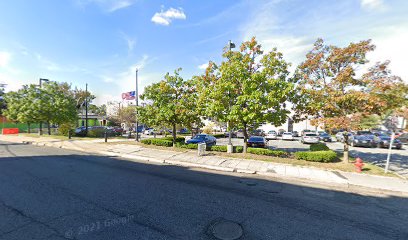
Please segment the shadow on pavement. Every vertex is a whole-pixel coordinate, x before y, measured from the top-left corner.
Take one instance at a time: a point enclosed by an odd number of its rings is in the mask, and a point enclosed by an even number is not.
[[[360,194],[280,182],[272,179],[253,178],[246,175],[239,176],[226,173],[201,171],[184,167],[168,165],[154,165],[102,156],[74,154],[19,157],[0,157],[0,239],[213,239],[211,226],[217,221],[233,221],[243,228],[243,236],[239,239],[404,239],[408,239],[408,198],[393,195],[373,194]],[[59,148],[51,151],[64,151]]]

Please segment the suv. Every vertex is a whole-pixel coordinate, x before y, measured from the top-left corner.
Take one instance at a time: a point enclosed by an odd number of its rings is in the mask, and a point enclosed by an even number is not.
[[[304,143],[319,143],[319,137],[316,133],[312,132],[306,132],[302,135],[301,139],[301,142]]]

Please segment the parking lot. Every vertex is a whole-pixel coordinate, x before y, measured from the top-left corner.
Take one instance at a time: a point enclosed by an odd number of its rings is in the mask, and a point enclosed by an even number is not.
[[[384,167],[387,159],[388,149],[384,148],[375,148],[355,147],[349,146],[350,152],[350,157],[358,157],[362,158],[364,162],[369,162],[378,166]],[[399,175],[408,179],[408,145],[404,145],[401,150],[393,149],[390,164],[390,170],[394,171],[399,174]],[[288,152],[305,151],[309,150],[310,145],[301,143],[297,137],[294,141],[289,141],[281,140],[279,136],[277,140],[269,140],[268,143],[269,148],[274,149],[278,149],[283,150]],[[327,146],[332,150],[341,152],[343,149],[343,143],[334,141],[332,142],[326,142]],[[244,140],[241,138],[232,138],[232,144],[235,146],[243,146]],[[217,141],[217,145],[228,145],[228,138],[218,138]],[[142,134],[142,138],[148,138],[154,136],[149,136]],[[189,139],[189,136],[185,137]],[[157,137],[162,137],[158,135]]]
[[[375,148],[355,147],[349,146],[350,152],[351,157],[358,157],[362,158],[364,162],[369,162],[381,167],[384,167],[386,162],[387,157],[388,149],[384,148]],[[408,179],[408,146],[405,144],[401,150],[393,149],[391,159],[390,169],[396,172],[402,176]],[[268,143],[269,147],[275,149],[279,149],[290,152],[303,151],[309,150],[309,144],[302,144],[298,138],[293,141],[284,141],[279,138],[276,140],[270,140]],[[331,149],[337,151],[343,151],[343,143],[333,141],[335,142],[326,142],[327,146]],[[237,145],[243,146],[243,139],[233,138],[232,141],[233,145],[239,146]],[[217,145],[225,145],[229,142],[227,138],[217,139]]]

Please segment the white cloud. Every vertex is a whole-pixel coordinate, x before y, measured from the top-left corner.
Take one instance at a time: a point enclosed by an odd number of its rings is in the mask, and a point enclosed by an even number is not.
[[[7,67],[11,59],[11,55],[10,53],[5,51],[1,51],[0,54],[0,67],[3,68]]]
[[[208,67],[208,63],[205,63],[200,65],[199,64],[198,68],[203,70],[207,68]]]
[[[385,7],[383,0],[360,0],[361,7],[364,9],[369,10],[383,10]]]
[[[162,25],[169,26],[173,19],[182,19],[182,20],[186,19],[186,16],[182,8],[177,9],[173,8],[169,8],[167,11],[163,11],[163,9],[159,12],[155,13],[152,18],[151,21],[157,24]]]
[[[136,39],[132,38],[123,32],[120,32],[122,38],[126,41],[128,49],[128,51],[130,54],[133,50],[136,43]]]
[[[113,12],[122,9],[126,8],[134,4],[135,0],[77,0],[76,2],[78,6],[82,7],[82,8],[90,4],[95,4],[99,6],[102,9],[107,12]]]

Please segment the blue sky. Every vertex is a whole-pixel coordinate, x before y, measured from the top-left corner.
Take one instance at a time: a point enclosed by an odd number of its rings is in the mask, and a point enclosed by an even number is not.
[[[97,104],[112,100],[120,100],[121,92],[134,90],[135,68],[139,68],[139,78],[140,88],[161,80],[164,74],[179,67],[183,68],[182,74],[186,79],[203,72],[203,68],[209,60],[220,61],[222,49],[230,39],[238,44],[255,35],[266,50],[276,47],[284,53],[284,57],[295,66],[303,60],[306,53],[318,37],[322,37],[327,43],[343,46],[348,43],[371,38],[377,49],[368,56],[372,62],[390,59],[392,72],[408,82],[408,49],[405,45],[408,41],[408,0],[313,0],[309,1],[297,0],[252,0],[162,1],[150,0],[33,0],[0,1],[0,83],[8,83],[8,90],[15,90],[27,83],[37,83],[39,78],[46,78],[57,81],[65,81],[83,89],[88,82],[90,90],[97,96]]]

